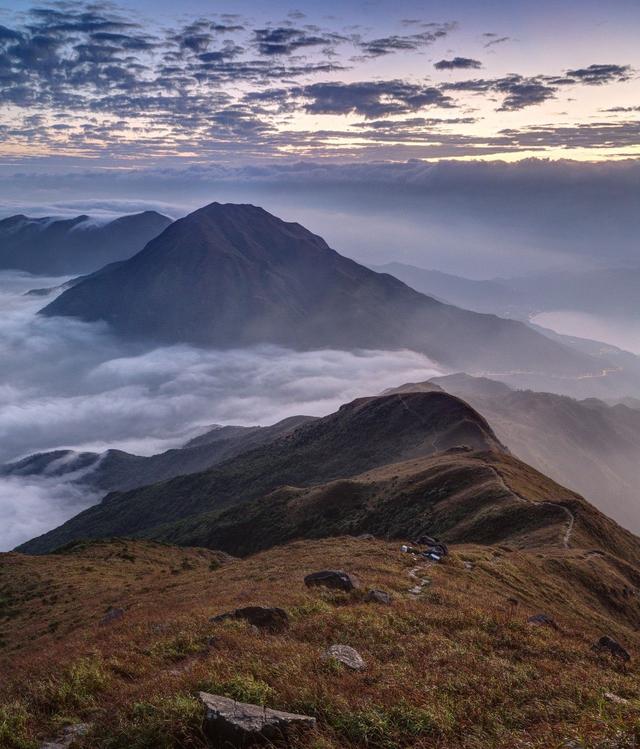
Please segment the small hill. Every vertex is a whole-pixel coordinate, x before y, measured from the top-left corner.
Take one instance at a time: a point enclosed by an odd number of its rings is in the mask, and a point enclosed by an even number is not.
[[[32,218],[22,215],[16,215],[0,221],[0,269],[21,270],[37,275],[59,276],[90,273],[110,263],[129,258],[136,253],[171,224],[171,219],[154,211],[147,211],[125,216],[106,222],[97,220],[85,215],[69,219],[46,218]]]
[[[226,348],[268,343],[299,349],[408,348],[425,353],[435,361],[469,370],[497,368],[547,371],[570,376],[599,371],[603,364],[533,331],[521,323],[462,310],[422,295],[391,276],[374,272],[333,251],[322,239],[298,224],[285,222],[255,206],[213,203],[175,222],[131,259],[75,284],[42,310],[42,314],[72,316],[88,321],[107,321],[120,336]]]
[[[463,444],[477,450],[504,450],[484,418],[462,401],[448,394],[433,392],[358,399],[341,407],[337,412],[303,425],[283,437],[231,459],[206,472],[181,476],[165,482],[130,491],[110,494],[98,505],[87,510],[51,532],[22,546],[21,550],[38,553],[47,551],[77,538],[122,535],[144,535],[154,527],[260,497],[285,484],[308,486],[354,475],[382,465],[423,456]]]

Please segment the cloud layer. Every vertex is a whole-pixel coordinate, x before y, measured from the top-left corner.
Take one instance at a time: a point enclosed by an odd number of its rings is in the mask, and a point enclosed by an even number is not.
[[[147,454],[178,445],[213,423],[267,424],[296,413],[319,415],[328,413],[345,401],[412,379],[425,379],[436,371],[425,357],[409,352],[347,352],[326,351],[299,353],[273,348],[219,352],[182,346],[148,349],[138,346],[122,346],[101,326],[78,323],[67,319],[45,319],[34,316],[43,299],[22,296],[24,291],[52,280],[5,273],[0,276],[0,359],[4,362],[0,376],[0,463],[28,454],[60,448],[99,450],[114,447]],[[51,479],[25,481],[0,479],[0,550],[6,549],[77,512],[78,508],[96,500]]]
[[[566,104],[589,89],[632,82],[637,76],[631,62],[611,60],[532,74],[515,70],[506,74],[469,77],[488,62],[467,54],[439,57],[455,39],[460,26],[455,20],[437,22],[409,20],[386,35],[373,34],[360,27],[341,27],[336,19],[325,18],[324,25],[311,24],[295,13],[264,26],[239,16],[216,16],[176,20],[167,27],[142,22],[122,5],[69,3],[34,8],[20,15],[6,15],[5,25],[0,25],[0,138],[9,145],[9,156],[20,152],[107,157],[111,160],[145,157],[154,159],[220,157],[243,161],[293,155],[355,156],[384,145],[401,149],[410,144],[425,156],[444,148],[447,156],[549,149],[564,141],[553,125],[541,128],[523,144],[527,126],[502,132],[494,125],[475,131],[463,126],[486,119],[486,113],[530,110],[553,100]],[[354,138],[352,117],[391,118],[410,113],[436,113],[429,124],[395,122],[392,138],[381,139],[379,129],[360,130]],[[426,75],[423,63],[402,75],[402,67],[375,68],[392,56],[417,57],[439,50]],[[486,31],[476,51],[503,44],[510,38]],[[610,106],[604,124],[634,122],[629,114]],[[606,132],[614,148],[630,145],[614,128]],[[443,121],[442,110],[458,110],[458,117]],[[302,120],[308,115],[326,118],[326,125]],[[570,126],[586,128],[592,124],[588,118]]]

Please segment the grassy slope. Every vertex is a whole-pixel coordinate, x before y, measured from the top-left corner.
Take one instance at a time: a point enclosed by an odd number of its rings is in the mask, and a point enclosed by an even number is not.
[[[335,413],[307,424],[270,444],[249,451],[206,472],[177,477],[171,480],[127,492],[113,492],[102,503],[85,511],[53,531],[20,547],[21,552],[40,553],[50,551],[73,539],[143,534],[160,523],[170,523],[261,497],[284,484],[306,486],[356,474],[383,464],[430,454],[464,442],[478,449],[503,449],[484,418],[462,401],[450,395],[436,392],[359,399],[343,406]]]
[[[300,745],[310,749],[424,747],[463,749],[559,748],[569,739],[584,741],[580,746],[630,749],[640,737],[640,672],[634,659],[628,667],[590,651],[590,644],[604,632],[615,636],[634,654],[640,646],[637,597],[624,592],[629,584],[619,560],[574,549],[539,548],[528,551],[466,545],[455,546],[446,563],[418,571],[432,580],[417,599],[409,596],[410,572],[418,563],[395,544],[338,537],[330,540],[297,542],[215,568],[220,558],[211,552],[136,542],[104,542],[63,555],[28,557],[16,554],[0,555],[0,594],[2,598],[0,666],[0,747],[32,748],[70,722],[90,721],[93,732],[78,745],[95,749],[161,749],[165,747],[201,747],[200,710],[193,696],[198,688],[318,716],[318,729]],[[348,595],[304,588],[303,575],[324,566],[345,569],[360,576],[364,588],[380,587],[395,595],[392,607],[364,604],[362,591]],[[293,618],[290,631],[281,635],[258,634],[239,622],[210,623],[208,617],[234,607],[253,603],[284,606]],[[355,646],[367,661],[367,670],[357,674],[320,660],[321,651],[332,642]],[[526,625],[526,617],[542,610],[557,619],[560,630]],[[111,605],[125,608],[125,620],[101,628],[98,620]],[[603,697],[607,691],[630,700],[617,705]]]

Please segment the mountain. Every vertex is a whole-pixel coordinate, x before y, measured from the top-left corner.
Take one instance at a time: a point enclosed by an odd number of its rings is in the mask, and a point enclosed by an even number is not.
[[[171,224],[171,219],[154,211],[146,211],[138,214],[128,215],[106,222],[99,221],[84,214],[71,219],[43,218],[30,218],[23,215],[15,215],[0,221],[0,269],[22,270],[37,275],[61,276],[92,272],[109,263],[129,258],[136,253]]]
[[[387,391],[407,393],[426,387],[437,387],[463,399],[485,416],[498,437],[516,456],[555,480],[587,497],[595,506],[633,532],[640,533],[640,476],[637,471],[640,460],[640,411],[623,404],[612,405],[595,398],[578,400],[565,396],[528,390],[514,390],[502,383],[485,378],[470,377],[464,373],[431,379],[427,383],[409,384]]]
[[[155,527],[262,497],[283,485],[308,486],[355,475],[382,465],[427,455],[464,444],[475,450],[504,450],[484,418],[461,400],[444,393],[414,393],[359,399],[341,407],[337,412],[303,425],[288,434],[229,460],[206,472],[186,475],[131,491],[111,493],[99,504],[70,520],[62,526],[22,546],[21,550],[31,552],[48,551],[77,538],[125,535],[149,535]]]
[[[434,360],[449,366],[471,370],[520,369],[575,376],[600,370],[602,364],[534,332],[520,323],[462,310],[419,294],[389,275],[378,274],[336,253],[320,238],[296,223],[287,223],[254,206],[213,204],[175,222],[131,259],[73,286],[42,310],[42,314],[73,316],[89,321],[105,320],[122,336],[227,348],[267,343],[300,349],[331,347],[343,349],[363,348],[412,349],[425,353]]]
[[[374,265],[370,267],[377,272],[390,274],[421,293],[438,298],[442,301],[476,311],[506,315],[511,310],[520,313],[523,300],[509,284],[510,279],[477,280],[397,262],[392,262],[381,265]]]
[[[95,491],[127,490],[182,475],[202,471],[242,453],[283,436],[305,423],[312,421],[314,417],[294,416],[267,427],[217,426],[188,442],[185,446],[147,457],[112,449],[101,453],[61,450],[35,454],[14,462],[0,466],[0,476],[6,476],[65,478]]]
[[[499,314],[509,314],[519,318],[525,318],[530,314],[544,311],[573,310],[610,318],[623,320],[638,316],[636,300],[640,294],[640,268],[610,268],[573,271],[552,271],[517,277],[476,280],[396,262],[371,267],[378,272],[391,274],[418,291],[468,309]]]

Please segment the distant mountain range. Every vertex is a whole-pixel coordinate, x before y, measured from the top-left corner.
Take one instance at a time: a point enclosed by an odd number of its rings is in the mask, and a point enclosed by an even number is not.
[[[87,215],[64,219],[50,217],[32,218],[22,215],[15,215],[0,221],[0,269],[20,270],[39,275],[68,275],[90,273],[109,263],[130,258],[171,224],[171,219],[154,211],[146,211],[141,213],[124,216],[107,222],[99,221]]]
[[[389,275],[378,274],[336,253],[320,238],[295,223],[287,223],[254,206],[213,203],[177,221],[131,259],[105,269],[75,284],[42,310],[46,316],[73,316],[88,321],[106,320],[121,336],[226,348],[269,343],[300,349],[327,348],[414,349],[445,365],[470,371],[521,370],[575,376],[599,372],[603,364],[556,341],[551,341],[517,322],[466,311],[422,295]]]
[[[576,271],[557,271],[533,274],[529,276],[486,280],[475,280],[405,264],[394,262],[371,267],[378,272],[388,273],[403,281],[416,290],[444,301],[477,311],[499,314],[509,314],[524,319],[530,314],[543,311],[572,310],[608,317],[627,319],[640,317],[640,308],[637,303],[640,292],[640,269],[634,268],[605,269]]]

